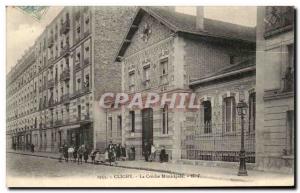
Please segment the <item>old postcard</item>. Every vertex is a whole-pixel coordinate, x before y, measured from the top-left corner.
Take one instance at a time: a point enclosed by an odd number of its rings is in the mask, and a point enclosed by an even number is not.
[[[242,187],[275,186],[294,187],[295,179],[295,88],[295,9],[291,6],[229,7],[194,6],[187,7],[171,6],[6,6],[6,54],[6,163],[8,187]]]

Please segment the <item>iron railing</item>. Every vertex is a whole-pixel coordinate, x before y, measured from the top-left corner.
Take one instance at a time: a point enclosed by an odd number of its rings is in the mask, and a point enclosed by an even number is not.
[[[241,136],[240,123],[236,123],[235,129],[237,128],[235,131],[225,132],[222,125],[217,125],[211,124],[211,132],[207,133],[204,132],[207,125],[203,124],[203,125],[197,128],[191,128],[187,129],[182,128],[181,137],[181,159],[198,160],[223,161],[230,162],[239,162],[239,155],[241,147]],[[244,140],[247,162],[254,163],[255,161],[255,131],[248,130],[248,125],[245,121],[244,128]]]

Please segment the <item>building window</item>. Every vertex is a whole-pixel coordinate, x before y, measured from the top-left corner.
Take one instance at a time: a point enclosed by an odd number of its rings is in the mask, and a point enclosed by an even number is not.
[[[135,79],[135,75],[134,71],[131,71],[129,74],[129,90],[130,92],[134,92]]]
[[[284,86],[283,91],[293,91],[294,89],[294,45],[292,44],[287,46],[287,57],[288,59],[285,71],[284,78]]]
[[[80,56],[81,58],[80,53],[79,51],[76,56],[76,63],[79,63],[80,61]]]
[[[76,83],[77,87],[76,89],[78,92],[81,88],[81,79],[79,78],[77,78],[77,85]]]
[[[256,109],[256,96],[255,92],[254,92],[249,95],[249,132],[254,131],[255,131],[255,125]]]
[[[149,86],[150,80],[150,65],[147,65],[143,67],[143,83],[146,88],[150,87]]]
[[[85,77],[85,83],[84,84],[86,88],[89,88],[89,75],[88,73]]]
[[[113,134],[112,136],[112,117],[108,117],[108,127],[109,135],[112,139]]]
[[[131,111],[128,113],[130,113],[131,127],[131,132],[135,132],[135,111]]]
[[[231,55],[229,56],[230,64],[234,64],[235,62],[235,56]]]
[[[90,116],[89,109],[89,103],[86,103],[86,114],[88,120],[89,118],[89,114]]]
[[[294,155],[294,111],[293,110],[287,111],[286,117],[287,115],[287,145],[286,152],[283,153],[286,155]]]
[[[225,132],[234,132],[236,127],[235,128],[236,113],[236,109],[235,98],[233,97],[227,97],[223,99],[223,127],[225,128]]]
[[[78,105],[77,108],[77,114],[78,120],[81,120],[81,105]]]
[[[209,101],[203,101],[201,104],[201,110],[200,108],[201,113],[200,113],[202,117],[201,118],[201,128],[205,129],[204,130],[204,133],[211,133],[212,129],[211,128],[212,124],[211,126],[212,115],[211,102]]]
[[[117,122],[117,132],[118,136],[121,136],[122,134],[122,116],[119,115],[117,119],[118,119]]]
[[[168,70],[168,58],[166,58],[160,61],[160,80],[161,84],[165,84],[169,81],[167,80]]]
[[[168,107],[169,106],[165,105],[162,110],[162,134],[168,134]]]

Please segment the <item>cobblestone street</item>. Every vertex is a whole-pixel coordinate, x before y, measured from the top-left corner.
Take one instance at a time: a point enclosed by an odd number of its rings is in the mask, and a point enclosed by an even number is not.
[[[101,175],[102,176],[110,175],[111,176],[116,176],[121,174],[124,175],[129,174],[139,178],[139,174],[155,174],[155,172],[146,171],[140,170],[128,169],[113,167],[102,165],[94,165],[87,163],[79,164],[72,162],[58,162],[57,160],[45,158],[14,154],[7,154],[7,170],[10,176],[35,177],[57,177],[74,176],[83,177],[87,176],[94,177]]]

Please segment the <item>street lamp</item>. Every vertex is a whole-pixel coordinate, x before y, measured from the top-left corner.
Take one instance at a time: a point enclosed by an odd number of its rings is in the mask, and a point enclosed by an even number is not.
[[[247,176],[246,163],[245,151],[244,144],[244,116],[246,115],[247,107],[248,107],[246,103],[242,97],[240,97],[240,100],[237,106],[238,115],[242,116],[241,117],[241,141],[240,158],[240,163],[239,167],[238,176]]]

